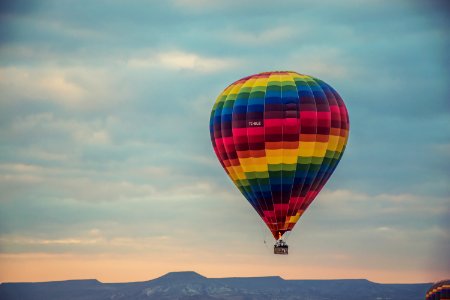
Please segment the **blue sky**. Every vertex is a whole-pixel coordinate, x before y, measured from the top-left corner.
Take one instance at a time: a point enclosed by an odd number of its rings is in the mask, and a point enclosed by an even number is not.
[[[281,275],[287,278],[365,278],[382,282],[432,281],[450,275],[449,111],[449,9],[445,1],[218,1],[196,0],[150,1],[66,1],[3,1],[0,5],[0,267],[0,281],[43,280],[95,277],[105,281],[145,280],[175,270],[194,270],[209,276]],[[286,259],[270,255],[270,234],[225,174],[215,157],[209,139],[209,113],[218,94],[230,83],[244,76],[268,70],[292,70],[320,78],[333,86],[343,98],[350,113],[351,131],[347,150],[335,174],[288,238],[292,253]]]

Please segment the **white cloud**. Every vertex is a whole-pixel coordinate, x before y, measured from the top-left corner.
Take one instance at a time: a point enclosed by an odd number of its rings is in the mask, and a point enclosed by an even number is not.
[[[82,88],[69,80],[68,78],[65,78],[64,74],[59,74],[56,72],[45,75],[37,81],[37,86],[43,90],[39,90],[43,92],[48,92],[58,98],[62,99],[66,97],[75,101],[80,98],[84,96],[84,92]]]
[[[97,233],[96,236],[92,236],[92,234],[88,233],[82,236],[59,238],[54,239],[46,238],[38,238],[30,236],[20,235],[4,235],[0,237],[0,243],[4,247],[6,246],[19,245],[23,247],[36,246],[54,246],[58,245],[63,246],[70,246],[81,245],[91,246],[95,245],[96,247],[105,246],[126,247],[132,249],[136,249],[154,247],[155,243],[161,244],[163,243],[167,243],[171,240],[171,236],[163,235],[148,237],[124,237],[118,236],[110,238]]]
[[[29,68],[8,67],[0,69],[0,80],[3,93],[2,98],[10,97],[12,96],[19,99],[24,98],[30,99],[49,100],[56,102],[76,105],[85,94],[83,88],[68,79],[63,72],[56,70],[36,70]]]
[[[338,79],[347,76],[352,76],[356,71],[356,65],[354,61],[344,53],[343,53],[341,49],[330,47],[319,47],[316,46],[312,47],[303,47],[301,48],[289,58],[289,62],[294,70],[298,70],[304,74],[314,76],[326,81],[327,78]]]
[[[348,190],[342,189],[337,190],[325,190],[320,193],[321,197],[324,201],[342,201],[349,202],[356,201],[354,202],[369,201],[374,199],[372,198],[378,198],[384,194],[370,195],[365,193]],[[387,198],[394,199],[400,197],[405,197],[405,195],[386,195]]]
[[[360,192],[356,192],[349,190],[323,190],[318,197],[318,205],[329,208],[332,207],[333,211],[339,211],[339,213],[354,215],[361,215],[378,213],[381,214],[401,214],[410,213],[433,214],[438,214],[444,212],[448,207],[449,203],[447,198],[443,197],[408,194],[389,194],[383,193],[372,195]]]
[[[192,178],[186,178],[182,175],[167,167],[160,168],[156,167],[141,167],[117,170],[125,179],[111,178],[110,171],[96,171],[79,168],[41,166],[28,164],[0,164],[0,186],[5,192],[2,196],[2,200],[6,200],[18,194],[27,195],[33,191],[40,190],[40,194],[46,197],[93,202],[116,201],[158,201],[162,200],[175,202],[180,201],[194,201],[214,194],[218,197],[230,197],[231,192],[222,187],[217,186],[212,182],[201,180],[192,182]],[[166,185],[166,178],[171,178],[172,184]],[[6,187],[15,188],[10,193]],[[139,180],[133,181],[136,176]],[[21,187],[19,191],[15,187]]]
[[[6,67],[0,68],[0,88],[2,91],[0,102],[31,101],[52,102],[64,107],[80,109],[88,109],[113,103],[121,99],[121,91],[116,89],[112,91],[111,86],[116,86],[115,83],[114,73],[104,69],[98,69],[91,67],[64,67],[43,66],[39,67]]]
[[[110,142],[110,138],[108,132],[105,130],[87,131],[89,130],[79,130],[75,132],[75,137],[78,141],[93,144],[107,144]]]
[[[36,146],[30,146],[30,147],[18,149],[17,153],[16,154],[20,157],[24,157],[34,159],[36,159],[40,161],[47,161],[62,162],[67,161],[70,157],[69,153],[65,151],[60,150],[58,151],[54,149],[43,149]]]
[[[149,55],[140,55],[129,59],[128,66],[134,68],[165,68],[175,70],[190,70],[209,73],[210,72],[214,72],[233,67],[236,63],[234,60],[225,58],[217,58],[202,56],[198,55],[198,54],[181,51],[171,51],[167,52],[153,53]]]
[[[56,116],[52,113],[41,113],[17,118],[13,121],[10,128],[10,132],[16,135],[24,134],[38,130],[41,133],[52,134],[56,132],[62,132],[71,137],[74,142],[86,144],[109,144],[111,141],[108,127],[114,122],[115,118],[107,118],[99,120],[89,121],[82,121],[75,119],[66,119]]]
[[[94,244],[98,242],[98,240],[94,239],[67,238],[61,239],[39,239],[30,237],[16,236],[4,236],[0,238],[0,243],[4,245],[7,244],[33,245],[63,245],[86,244]]]
[[[376,230],[382,232],[386,232],[391,231],[391,228],[384,226],[376,228]]]

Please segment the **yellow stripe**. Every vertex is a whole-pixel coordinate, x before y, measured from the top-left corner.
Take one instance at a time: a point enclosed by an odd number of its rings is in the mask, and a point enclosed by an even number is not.
[[[293,79],[293,78],[294,77],[289,74],[284,74],[280,75],[280,81],[288,83],[287,82],[292,83],[290,84],[284,84],[283,82],[283,86],[291,85],[295,86],[295,83]]]
[[[282,149],[283,151],[283,164],[292,164],[297,163],[298,153],[298,149]]]
[[[242,88],[246,87],[245,88],[251,87],[255,84],[253,83],[257,80],[255,78],[251,78],[245,82],[242,86]]]
[[[327,149],[331,151],[336,151],[340,137],[341,136],[338,136],[330,135],[329,138],[328,148]]]
[[[229,176],[234,182],[237,181],[237,177],[233,169],[233,167],[229,166],[231,167],[226,167],[226,170]]]
[[[283,160],[283,156],[282,158],[283,153],[283,149],[278,149],[274,150],[270,149],[266,149],[266,156],[268,164],[281,164]]]
[[[253,86],[256,87],[265,87],[267,86],[268,78],[258,78],[256,81],[255,85]]]
[[[227,87],[222,93],[219,97],[223,96],[227,96],[235,86],[236,85],[232,85],[228,87]]]
[[[297,223],[297,222],[301,216],[303,212],[304,211],[298,211],[295,216],[291,216],[289,220],[289,223],[293,223],[293,224]]]
[[[339,137],[339,141],[337,146],[336,151],[341,152],[342,152],[342,150],[346,143],[347,139],[347,137]]]
[[[255,164],[254,167],[255,172],[264,172],[268,171],[268,166],[267,162],[262,163],[264,164]]]
[[[298,154],[299,156],[308,157],[312,156],[314,152],[315,142],[301,142],[299,143]]]
[[[245,180],[246,178],[246,176],[241,166],[235,166],[234,169],[236,173],[237,178],[240,180]]]
[[[295,78],[300,79],[310,78],[310,76],[296,73],[290,73],[291,76],[295,79]]]
[[[265,157],[259,157],[257,158],[251,157],[249,158],[240,158],[239,160],[241,165],[245,171],[246,172],[250,172],[258,165],[263,165],[267,162]]]
[[[323,143],[319,142],[315,142],[315,146],[313,156],[316,157],[324,157],[327,149],[328,144],[327,142]]]
[[[317,157],[324,157],[327,149],[328,143],[326,142],[300,142],[298,150],[298,155],[302,157],[308,157],[312,156]]]

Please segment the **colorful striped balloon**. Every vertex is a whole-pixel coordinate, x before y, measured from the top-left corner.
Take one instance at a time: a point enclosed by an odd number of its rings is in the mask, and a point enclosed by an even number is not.
[[[276,240],[286,232],[291,230],[331,176],[343,154],[349,134],[349,122],[347,110],[343,101],[337,92],[330,86],[317,78],[288,71],[274,71],[248,76],[229,85],[218,97],[212,109],[210,121],[210,131],[213,148],[226,173],[268,226]]]
[[[437,282],[427,291],[426,296],[426,300],[450,300],[450,280],[443,280],[438,282]]]

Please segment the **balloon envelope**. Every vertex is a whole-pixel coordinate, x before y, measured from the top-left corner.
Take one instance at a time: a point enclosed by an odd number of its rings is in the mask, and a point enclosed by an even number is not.
[[[212,109],[210,121],[210,131],[213,148],[222,166],[230,178],[267,225],[275,238],[280,238],[287,231],[291,230],[331,176],[343,154],[349,134],[349,122],[347,110],[343,101],[337,92],[330,86],[317,78],[288,71],[276,71],[252,75],[241,79],[228,86],[218,97]]]
[[[426,296],[426,300],[439,300],[450,299],[450,280],[443,280],[436,283],[427,291]]]

